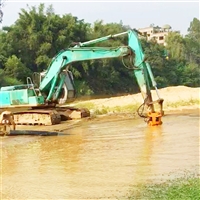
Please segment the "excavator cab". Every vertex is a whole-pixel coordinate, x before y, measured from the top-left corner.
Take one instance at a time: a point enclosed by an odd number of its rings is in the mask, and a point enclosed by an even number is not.
[[[68,70],[63,70],[62,72],[65,77],[64,83],[61,90],[57,102],[58,100],[58,104],[63,104],[67,102],[69,102],[75,99],[76,95],[75,87],[74,82],[74,78],[72,72]],[[45,77],[46,75],[46,71],[44,71],[39,73],[37,72],[33,73],[33,78],[32,76],[33,83],[36,87],[39,92],[39,86],[42,81]],[[55,91],[57,88],[58,87],[55,87]]]

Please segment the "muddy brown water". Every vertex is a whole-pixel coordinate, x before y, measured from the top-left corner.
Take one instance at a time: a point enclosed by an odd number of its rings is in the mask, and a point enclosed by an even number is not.
[[[194,171],[199,169],[199,113],[198,109],[183,113],[166,115],[163,119],[163,125],[158,127],[149,127],[140,119],[127,119],[115,121],[92,121],[64,131],[71,135],[49,136],[51,137],[21,136],[5,137],[1,138],[1,199],[103,199],[111,199],[125,197],[130,190],[132,186],[142,183],[155,182],[181,172],[187,170]]]

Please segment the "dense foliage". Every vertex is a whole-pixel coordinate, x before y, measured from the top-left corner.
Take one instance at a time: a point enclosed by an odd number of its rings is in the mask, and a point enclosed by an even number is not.
[[[68,47],[74,42],[82,42],[112,34],[120,33],[129,29],[131,27],[124,26],[122,22],[118,23],[112,23],[104,24],[103,21],[97,21],[93,24],[87,23],[70,14],[60,15],[55,14],[52,6],[45,8],[43,3],[38,7],[30,7],[26,10],[22,8],[17,20],[12,26],[4,27],[0,33],[0,86],[26,83],[26,77],[31,76],[33,72],[41,72],[47,68],[51,60],[60,50]],[[153,41],[147,42],[142,39],[142,44],[149,62],[152,67],[154,75],[159,87],[164,87],[172,85],[183,85],[195,87],[200,85],[199,71],[200,57],[199,47],[200,45],[200,21],[194,18],[189,27],[187,36],[183,37],[179,34],[174,32],[170,33],[167,39],[167,50],[170,52],[168,61],[163,56],[164,46],[159,45]],[[92,61],[74,63],[71,68],[75,78],[75,83],[79,94],[105,94],[135,92],[139,91],[132,70],[125,68],[120,59],[104,59]],[[104,42],[99,45],[103,46],[119,46],[127,43],[125,36],[118,39]]]

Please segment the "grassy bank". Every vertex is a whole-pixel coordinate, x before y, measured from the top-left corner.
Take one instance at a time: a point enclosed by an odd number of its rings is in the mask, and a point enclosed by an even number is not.
[[[113,113],[135,113],[140,105],[142,105],[139,103],[131,104],[116,106],[105,106],[99,105],[91,101],[84,101],[82,102],[78,102],[74,104],[75,107],[82,108],[86,108],[90,110],[94,115],[99,115]],[[180,108],[196,106],[200,107],[200,100],[198,99],[190,99],[188,100],[183,100],[175,102],[164,102],[164,110],[176,109]],[[159,109],[158,105],[155,105],[155,109],[159,111]]]
[[[111,113],[131,113],[135,112],[140,105],[139,104],[135,104],[120,106],[111,107],[107,106],[98,106],[91,102],[84,103],[83,101],[83,103],[79,103],[76,105],[75,106],[79,108],[83,108],[83,107],[88,109],[95,115],[99,115]]]
[[[196,105],[200,106],[200,100],[198,99],[192,99],[192,98],[188,100],[183,100],[175,102],[166,102],[165,107],[168,108],[176,108],[184,106],[191,106]]]
[[[180,178],[172,179],[174,180],[169,180],[163,183],[158,184],[154,184],[142,185],[138,186],[130,192],[130,194],[127,199],[131,200],[135,199],[150,200],[148,199],[161,200],[196,200],[200,199],[200,180],[198,175],[187,175],[185,176]]]

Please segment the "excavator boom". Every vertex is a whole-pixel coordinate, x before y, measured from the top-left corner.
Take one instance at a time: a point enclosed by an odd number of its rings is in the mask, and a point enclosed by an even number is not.
[[[130,29],[129,31],[114,35],[107,36],[86,42],[82,43],[78,43],[76,46],[60,51],[57,55],[52,61],[48,69],[45,77],[40,85],[40,91],[46,92],[47,97],[46,101],[53,102],[57,100],[59,95],[62,83],[59,76],[64,69],[68,69],[71,63],[88,60],[100,59],[122,57],[129,57],[129,67],[132,68],[133,72],[134,73],[141,91],[143,98],[147,104],[148,102],[153,113],[154,111],[153,103],[151,104],[152,101],[149,76],[151,78],[151,82],[155,83],[151,69],[149,64],[145,61],[145,57],[143,53],[141,45],[136,32]],[[121,46],[116,48],[110,47],[85,47],[87,46],[102,42],[112,38],[120,36],[125,34],[129,35],[128,36],[128,46]],[[61,83],[60,87],[57,87],[58,83]],[[56,86],[58,89],[55,93],[55,88]]]

